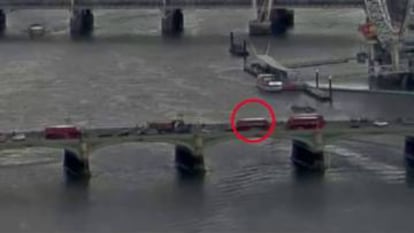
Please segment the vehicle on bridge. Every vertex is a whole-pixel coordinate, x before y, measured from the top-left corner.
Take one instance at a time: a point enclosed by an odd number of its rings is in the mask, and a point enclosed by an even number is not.
[[[244,118],[237,120],[236,125],[237,130],[240,131],[247,131],[253,129],[267,130],[269,129],[271,124],[270,123],[266,118],[258,117],[256,118]]]
[[[376,119],[373,123],[374,126],[379,127],[385,127],[389,125],[390,124],[386,121],[379,119],[377,121]]]
[[[6,142],[8,138],[6,134],[0,133],[0,142]]]
[[[403,125],[414,125],[414,119],[409,117],[405,117],[403,118],[399,118],[397,119],[397,123],[399,123]]]
[[[351,118],[350,121],[349,127],[352,128],[360,128],[361,126],[361,120],[358,118]]]
[[[364,127],[369,125],[371,121],[368,118],[364,117],[352,117],[349,122],[349,127],[352,128],[357,128]]]
[[[44,131],[45,138],[48,139],[77,139],[81,137],[81,131],[76,126],[72,125],[56,125],[54,126],[46,127]]]
[[[174,121],[166,122],[149,122],[147,127],[146,128],[146,129],[141,132],[142,134],[159,133],[159,134],[166,133],[190,133],[192,128],[190,124],[185,124],[184,120],[172,120]]]
[[[16,133],[10,138],[14,141],[24,141],[26,139],[26,135],[23,133]]]
[[[325,121],[323,116],[319,114],[315,113],[300,113],[302,114],[297,114],[290,116],[287,122],[286,126],[287,128],[292,130],[301,129],[320,129],[324,127],[325,125]]]

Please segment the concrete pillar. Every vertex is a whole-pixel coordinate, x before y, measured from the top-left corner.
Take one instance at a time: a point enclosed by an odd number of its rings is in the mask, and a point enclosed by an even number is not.
[[[89,9],[83,9],[81,10],[74,10],[71,17],[70,22],[70,34],[72,38],[87,37],[91,35],[93,31],[94,23],[94,17],[92,11]]]
[[[82,30],[83,28],[83,34],[88,36],[92,34],[94,29],[94,16],[91,10],[89,9],[84,9],[86,10],[82,10],[83,25]]]
[[[391,50],[391,55],[390,53],[392,65],[394,71],[399,71],[400,69],[400,54],[399,41],[397,41],[393,43]]]
[[[269,34],[277,35],[281,35],[286,33],[288,29],[292,28],[294,25],[294,11],[286,9],[272,9],[267,17],[260,17],[256,19],[249,22],[249,31],[250,35],[271,35]],[[258,16],[264,15],[259,13]]]
[[[178,170],[180,172],[183,174],[187,174],[191,175],[202,174],[205,172],[204,161],[202,154],[197,154],[192,150],[186,146],[180,145],[176,145],[175,148],[175,163]]]
[[[406,164],[411,167],[414,167],[414,137],[412,136],[406,136],[405,141],[404,153],[405,157]]]
[[[409,74],[401,74],[401,89],[404,90],[408,90],[408,83],[410,78]]]
[[[288,29],[292,28],[294,25],[294,14],[293,10],[283,9],[273,9],[271,12],[270,18],[271,24],[271,28],[272,34],[277,35],[285,34],[286,33]]]
[[[166,10],[164,11],[162,19],[161,24],[162,33],[166,35],[176,35],[182,33],[184,29],[184,17],[183,13],[181,9],[175,9],[173,10]]]
[[[64,152],[64,157],[63,164],[66,177],[72,179],[80,179],[89,178],[90,176],[89,163],[88,156],[84,156],[71,150],[65,149]]]
[[[311,148],[305,143],[299,140],[292,140],[292,148],[291,159],[295,167],[299,169],[311,170],[320,171],[324,171],[325,166],[324,163],[324,154],[322,150],[319,150],[315,151]]]
[[[295,18],[294,11],[292,10],[287,10],[286,15],[286,21],[288,28],[289,29],[294,28],[295,22]]]
[[[6,15],[4,11],[0,9],[0,36],[4,35],[6,28]]]
[[[408,64],[409,72],[412,74],[414,74],[414,60],[411,58],[409,58]]]

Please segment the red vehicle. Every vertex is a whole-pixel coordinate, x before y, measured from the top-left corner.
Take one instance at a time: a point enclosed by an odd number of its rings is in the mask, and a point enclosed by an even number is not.
[[[76,139],[80,138],[81,134],[81,132],[76,126],[70,125],[55,125],[57,126],[52,126],[45,128],[44,132],[45,134],[45,138],[50,139]]]
[[[319,129],[324,127],[325,125],[325,121],[322,115],[321,115],[314,113],[305,113],[301,114],[297,114],[290,117],[287,123],[287,128],[292,130],[297,129]]]
[[[174,120],[170,122],[152,122],[148,123],[148,130],[154,130],[159,133],[189,133],[191,130],[191,126],[187,124],[183,123],[185,122],[181,120]]]
[[[363,24],[359,26],[359,30],[363,35],[366,39],[371,40],[372,40],[376,39],[377,35],[375,26],[371,23],[370,22]]]
[[[267,130],[270,128],[270,124],[268,120],[264,118],[245,118],[238,120],[236,123],[236,127],[238,131],[246,131],[252,129],[258,129]]]

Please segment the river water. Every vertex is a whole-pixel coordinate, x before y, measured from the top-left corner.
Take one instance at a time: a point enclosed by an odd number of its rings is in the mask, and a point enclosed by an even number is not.
[[[225,142],[204,151],[208,171],[204,179],[187,180],[179,178],[173,166],[174,146],[166,144],[126,144],[104,148],[97,151],[91,157],[92,177],[87,185],[74,186],[65,182],[62,171],[62,151],[43,148],[1,151],[0,156],[0,232],[360,232],[412,232],[411,218],[414,200],[413,180],[403,163],[403,136],[358,136],[328,143],[324,151],[330,165],[324,176],[301,175],[296,173],[290,163],[291,141],[269,141],[256,145],[246,145],[236,140]],[[409,96],[335,92],[333,105],[319,103],[300,93],[288,93],[273,95],[260,93],[254,86],[254,80],[241,71],[242,61],[228,55],[228,34],[231,29],[239,36],[246,37],[247,21],[253,13],[246,10],[185,11],[185,34],[180,38],[164,38],[160,36],[160,15],[158,11],[95,11],[96,32],[91,41],[73,42],[69,39],[67,26],[69,14],[65,11],[16,11],[8,14],[8,34],[0,43],[0,128],[4,130],[39,129],[47,125],[62,123],[68,118],[73,122],[85,127],[128,126],[150,120],[167,120],[181,113],[188,121],[220,122],[227,121],[232,107],[244,98],[257,97],[265,99],[273,106],[279,119],[286,119],[292,105],[311,105],[330,119],[344,119],[353,115],[390,118],[414,115],[410,108],[413,97]],[[283,38],[256,38],[252,40],[260,53],[270,42],[270,54],[283,62],[332,57],[351,56],[362,49],[364,45],[356,30],[358,24],[364,20],[363,12],[355,10],[297,10],[295,29]],[[322,76],[367,70],[363,65],[351,64],[320,67]],[[31,41],[24,30],[32,23],[44,23],[49,31],[45,38]],[[342,85],[366,86],[366,80],[352,79],[346,80],[334,80]],[[264,110],[252,105],[242,113],[251,116]],[[305,78],[313,79],[313,68],[302,71]]]

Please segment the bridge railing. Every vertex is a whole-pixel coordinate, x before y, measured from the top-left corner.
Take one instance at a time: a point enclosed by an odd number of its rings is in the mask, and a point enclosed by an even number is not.
[[[68,8],[72,6],[72,2],[74,3],[74,7],[83,8],[159,8],[164,7],[164,3],[166,3],[167,7],[182,8],[217,8],[226,7],[249,8],[252,6],[252,0],[0,0],[0,9],[5,9],[9,8],[13,9],[24,8]],[[273,8],[284,6],[291,7],[362,7],[364,4],[364,0],[274,0]]]

